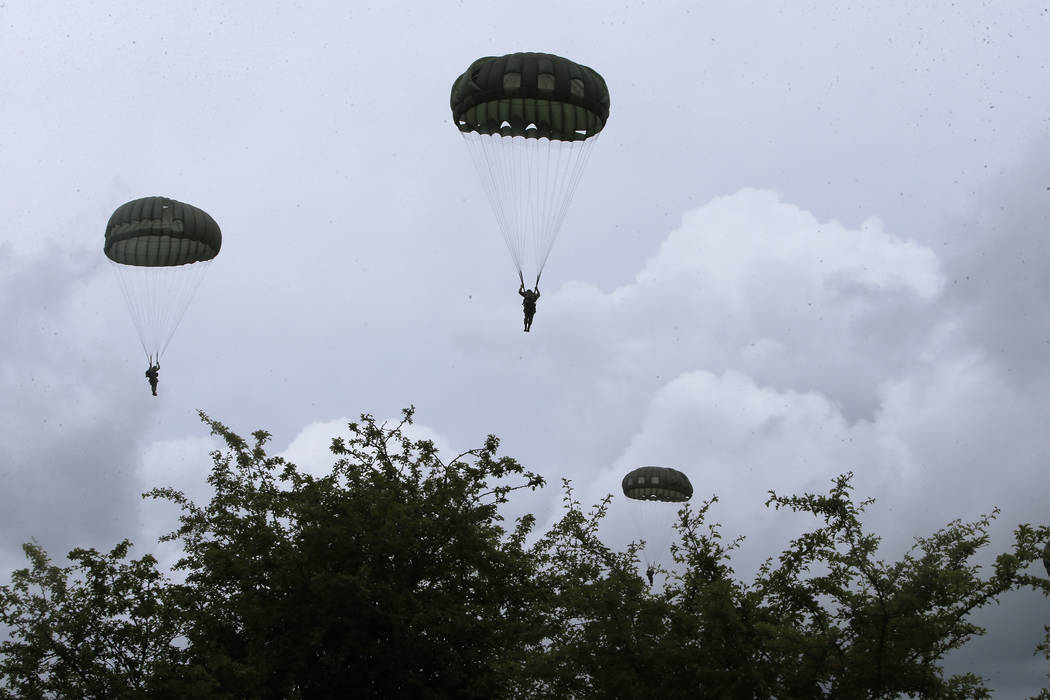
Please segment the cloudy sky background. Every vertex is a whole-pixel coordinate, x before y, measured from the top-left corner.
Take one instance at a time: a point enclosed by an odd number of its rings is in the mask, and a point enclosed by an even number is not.
[[[762,508],[767,491],[824,490],[835,475],[852,469],[859,495],[878,498],[866,521],[884,536],[884,558],[898,558],[915,536],[1001,508],[992,544],[1005,547],[1018,522],[1045,523],[1050,373],[1050,220],[1050,14],[1043,3],[891,2],[841,10],[813,3],[535,3],[526,11],[500,3],[172,3],[165,5],[0,1],[0,434],[0,568],[22,566],[20,544],[35,537],[57,558],[75,545],[106,547],[129,536],[143,553],[174,522],[172,510],[138,497],[148,486],[174,484],[199,495],[213,445],[194,412],[201,408],[242,434],[264,427],[291,459],[322,469],[329,439],[362,411],[390,418],[414,403],[421,433],[459,451],[497,433],[507,452],[547,477],[552,486],[520,503],[546,520],[558,514],[560,477],[571,478],[585,503],[617,491],[622,473],[639,464],[669,464],[689,473],[699,497],[719,496],[713,515],[729,534],[748,535],[737,566],[744,575],[809,522]],[[522,50],[555,52],[599,70],[609,85],[613,107],[551,257],[532,334],[522,334],[516,274],[448,106],[450,84],[476,57]],[[158,400],[149,396],[139,342],[102,246],[105,222],[120,203],[149,194],[174,197],[211,212],[223,230],[224,244],[164,358]],[[981,617],[990,632],[951,662],[990,677],[1001,698],[1039,687],[1047,668],[1030,654],[1050,618],[1044,598],[1017,594]],[[606,532],[611,544],[622,544],[633,532],[617,500]]]

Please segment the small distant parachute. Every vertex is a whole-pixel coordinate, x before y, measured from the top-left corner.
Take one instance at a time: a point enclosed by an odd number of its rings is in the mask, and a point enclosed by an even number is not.
[[[644,466],[636,469],[627,474],[622,481],[622,488],[625,496],[633,500],[678,503],[687,501],[692,497],[693,488],[688,478],[681,472],[672,468],[653,466]]]
[[[201,209],[164,197],[147,197],[128,202],[117,208],[109,219],[105,235],[104,253],[113,264],[144,350],[151,363],[158,361],[168,345],[207,269],[221,248],[221,232],[213,218]]]
[[[521,280],[535,278],[537,284],[587,161],[591,147],[609,119],[610,97],[604,78],[594,70],[558,56],[541,53],[516,53],[498,57],[486,57],[476,60],[453,84],[450,100],[454,123],[462,134],[482,180]]]
[[[643,466],[629,472],[622,480],[622,489],[634,520],[638,537],[645,540],[644,558],[646,565],[653,566],[660,562],[675,531],[674,527],[681,505],[690,500],[693,494],[693,487],[685,473],[672,468],[655,466]]]

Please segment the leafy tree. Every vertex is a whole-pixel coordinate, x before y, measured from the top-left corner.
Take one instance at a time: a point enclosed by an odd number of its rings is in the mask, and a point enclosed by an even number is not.
[[[715,499],[679,513],[680,544],[673,547],[676,564],[661,591],[649,592],[638,575],[637,546],[620,553],[610,551],[596,536],[608,506],[608,498],[586,514],[566,483],[566,514],[534,548],[543,576],[555,594],[553,638],[529,671],[533,690],[564,697],[645,697],[659,688],[660,697],[747,698],[990,698],[983,680],[972,673],[943,678],[943,656],[985,631],[970,621],[973,612],[998,600],[1006,592],[1027,586],[1050,593],[1050,581],[1024,573],[1050,535],[1050,528],[1017,527],[1012,551],[999,556],[987,578],[971,560],[988,542],[988,531],[997,512],[971,523],[955,521],[932,536],[920,539],[901,561],[889,564],[875,558],[880,538],[864,532],[860,517],[871,500],[853,503],[849,474],[838,477],[829,493],[781,496],[771,492],[767,504],[820,518],[824,524],[794,540],[778,559],[765,562],[752,584],[735,579],[730,557],[743,538],[724,543],[717,523],[705,523]],[[1050,640],[1039,647],[1046,654]]]
[[[898,562],[878,560],[879,537],[864,530],[862,516],[870,500],[854,501],[849,473],[834,480],[828,493],[784,496],[771,492],[766,505],[816,519],[817,525],[764,564],[751,582],[738,579],[731,560],[742,539],[724,541],[718,524],[707,521],[717,499],[682,508],[677,526],[680,536],[662,586],[652,588],[639,573],[639,544],[615,552],[598,535],[612,496],[586,510],[564,481],[564,514],[547,532],[535,534],[532,515],[505,526],[499,510],[518,490],[540,488],[544,480],[498,452],[498,440],[490,435],[482,447],[443,461],[432,443],[406,437],[411,408],[395,426],[380,425],[368,414],[331,445],[335,465],[317,478],[266,452],[267,432],[255,432],[250,443],[202,413],[202,419],[226,445],[212,454],[211,500],[199,505],[172,488],[156,489],[148,494],[181,506],[179,527],[165,538],[183,545],[179,584],[159,572],[152,557],[128,561],[129,542],[106,554],[74,549],[70,568],[56,567],[36,544],[25,546],[31,567],[13,573],[11,585],[0,587],[0,618],[10,638],[0,644],[0,697],[175,697],[232,698],[397,697],[719,698],[987,698],[986,681],[970,673],[945,678],[943,657],[983,632],[971,616],[1012,590],[1028,587],[1050,594],[1050,580],[1026,573],[1050,537],[1050,527],[1018,526],[1012,545],[987,572],[975,563],[998,511],[970,523],[956,521],[922,539]],[[1050,632],[1036,650],[1050,658]]]
[[[75,565],[63,568],[53,565],[43,549],[32,543],[23,547],[31,566],[14,572],[10,585],[0,586],[0,623],[7,627],[9,639],[0,643],[0,681],[0,697],[37,698],[124,698],[161,696],[173,670],[181,664],[184,652],[176,642],[182,633],[179,613],[171,604],[167,579],[156,569],[156,561],[149,555],[125,563],[130,543],[124,540],[106,555],[91,549],[75,549],[68,555]]]
[[[864,533],[859,517],[871,499],[855,504],[851,499],[850,474],[838,477],[828,495],[781,496],[771,492],[767,505],[808,513],[823,520],[823,526],[796,539],[774,567],[768,560],[755,583],[755,591],[782,621],[776,638],[786,641],[774,666],[782,670],[777,681],[785,693],[803,693],[806,697],[923,698],[989,698],[982,679],[970,673],[944,679],[941,664],[946,654],[985,631],[969,620],[973,612],[999,600],[1001,594],[1027,586],[1050,593],[1050,581],[1025,574],[1026,568],[1040,556],[1040,543],[1050,537],[1050,528],[1017,527],[1012,551],[997,556],[992,573],[983,579],[981,566],[970,562],[989,541],[988,530],[999,510],[970,523],[954,521],[930,537],[919,538],[901,561],[888,564],[875,558],[879,537]]]
[[[870,500],[853,503],[849,474],[838,477],[829,493],[782,496],[771,491],[767,505],[809,514],[823,521],[823,525],[795,539],[776,561],[766,560],[753,583],[745,586],[733,580],[728,556],[739,540],[723,548],[717,525],[702,529],[709,502],[694,512],[683,511],[679,528],[684,539],[675,554],[679,569],[672,573],[665,593],[672,601],[672,634],[679,637],[670,647],[685,651],[677,656],[687,687],[711,689],[704,697],[844,698],[989,698],[983,679],[969,673],[945,679],[941,668],[945,654],[985,631],[969,620],[975,611],[997,601],[1003,593],[1027,586],[1050,593],[1050,581],[1023,573],[1040,555],[1040,543],[1050,537],[1050,528],[1017,527],[1012,551],[998,556],[991,574],[982,579],[980,566],[969,562],[988,541],[988,530],[997,512],[969,524],[957,520],[928,538],[921,538],[901,561],[889,564],[875,558],[879,537],[864,532],[860,517]]]
[[[540,600],[547,636],[543,648],[537,650],[515,694],[530,697],[644,697],[652,695],[653,681],[659,669],[651,664],[656,656],[653,647],[664,635],[665,603],[649,595],[638,572],[637,544],[622,553],[610,550],[598,537],[598,528],[607,511],[611,497],[607,497],[585,515],[568,482],[564,481],[565,515],[531,549],[537,565],[537,578],[550,597]]]
[[[181,527],[168,538],[182,541],[186,554],[176,567],[187,572],[186,582],[176,588],[188,616],[189,663],[211,681],[214,695],[233,697],[495,697],[505,694],[509,678],[519,674],[531,647],[540,644],[544,632],[534,618],[534,601],[540,594],[524,544],[534,519],[522,517],[508,533],[500,524],[499,507],[515,489],[540,487],[544,481],[509,458],[495,456],[499,441],[490,436],[483,446],[443,463],[431,441],[409,441],[401,431],[413,414],[406,410],[401,424],[387,429],[369,416],[352,425],[350,441],[334,440],[331,448],[337,460],[329,475],[316,479],[264,451],[269,434],[256,431],[251,445],[202,413],[202,418],[226,444],[229,451],[213,453],[212,501],[202,508],[170,488],[151,492],[182,506]]]

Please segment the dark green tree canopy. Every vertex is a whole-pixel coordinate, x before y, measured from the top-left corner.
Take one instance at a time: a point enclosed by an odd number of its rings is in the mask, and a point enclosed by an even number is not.
[[[541,53],[515,53],[499,57],[485,57],[477,60],[454,82],[450,99],[454,122],[461,131],[566,141],[584,140],[600,132],[604,127],[609,114],[610,98],[604,78],[594,70],[558,56]]]
[[[636,469],[627,474],[622,481],[623,492],[626,497],[637,500],[648,500],[670,502],[682,502],[687,501],[692,497],[693,488],[687,476],[681,472],[672,468],[653,466],[644,466]]]
[[[104,252],[108,258],[120,264],[149,267],[177,266],[210,260],[216,257],[221,247],[221,232],[213,218],[201,209],[164,197],[145,197],[128,202],[115,209],[106,227]]]
[[[893,562],[880,557],[878,536],[864,529],[863,514],[871,499],[854,499],[849,474],[838,476],[827,491],[786,496],[770,491],[767,505],[814,522],[747,580],[736,577],[732,557],[744,538],[725,537],[709,516],[717,498],[679,508],[672,566],[655,586],[641,575],[638,542],[621,551],[607,546],[599,535],[612,495],[586,510],[565,480],[562,517],[537,536],[531,514],[506,524],[500,511],[516,494],[543,487],[544,480],[498,450],[497,437],[459,455],[443,456],[430,441],[410,439],[403,430],[413,415],[409,408],[398,425],[381,424],[368,414],[331,442],[332,469],[315,476],[266,451],[269,433],[257,430],[248,440],[201,414],[225,448],[212,453],[211,500],[199,504],[173,488],[156,489],[148,494],[181,507],[177,529],[163,539],[183,545],[175,581],[148,555],[132,561],[127,540],[106,553],[80,549],[70,552],[71,566],[56,566],[38,545],[24,548],[30,564],[0,585],[0,698],[199,698],[203,700],[315,698],[604,698],[872,700],[907,698],[977,700],[991,697],[986,680],[971,672],[948,675],[944,658],[984,632],[972,616],[1010,592],[1030,589],[1050,595],[1050,580],[1031,572],[1050,538],[1050,527],[1019,524],[1012,545],[994,558],[983,555],[997,511],[971,522],[952,521]],[[684,479],[677,470],[643,466],[641,475]],[[1049,627],[1036,652],[1050,657]]]

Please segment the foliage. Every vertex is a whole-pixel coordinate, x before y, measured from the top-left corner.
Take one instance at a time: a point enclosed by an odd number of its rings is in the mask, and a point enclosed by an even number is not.
[[[44,551],[34,543],[22,547],[32,566],[13,572],[10,585],[0,586],[0,622],[10,630],[9,639],[0,643],[0,676],[6,687],[0,687],[0,697],[39,698],[98,698],[159,697],[173,670],[182,663],[183,652],[176,643],[182,632],[180,617],[171,602],[168,581],[156,568],[156,561],[150,555],[124,563],[131,544],[124,540],[106,555],[91,549],[75,549],[68,556],[75,565],[63,568],[53,565]]]
[[[0,589],[0,618],[10,637],[0,645],[0,697],[199,697],[203,698],[424,697],[564,697],[769,698],[987,698],[986,681],[972,674],[944,677],[943,658],[984,631],[972,622],[972,614],[1020,587],[1050,592],[1050,580],[1026,573],[1050,537],[1050,528],[1019,525],[1010,550],[998,556],[987,573],[976,563],[998,510],[973,522],[954,521],[916,544],[901,560],[887,563],[877,558],[879,537],[864,530],[862,516],[871,500],[854,501],[850,473],[835,479],[828,493],[784,496],[771,492],[766,505],[813,517],[817,526],[800,536],[746,584],[735,575],[731,559],[742,538],[726,542],[708,515],[718,499],[683,507],[677,523],[681,543],[672,547],[673,564],[654,588],[639,573],[639,544],[613,551],[598,536],[612,496],[586,510],[564,480],[564,515],[545,532],[535,533],[532,515],[505,525],[500,510],[519,490],[541,488],[544,480],[498,452],[498,440],[490,435],[481,447],[444,461],[430,441],[408,439],[411,408],[395,426],[379,424],[368,414],[350,426],[351,437],[332,440],[333,467],[315,477],[265,451],[270,435],[259,430],[250,443],[202,413],[201,417],[226,446],[212,454],[211,501],[198,505],[173,488],[156,489],[147,495],[176,502],[182,509],[178,528],[166,537],[183,545],[179,584],[157,571],[153,557],[127,561],[128,541],[106,554],[74,549],[70,568],[56,567],[35,543],[24,547],[31,564]],[[1050,629],[1037,651],[1050,658]]]
[[[532,553],[538,566],[537,577],[548,594],[543,612],[547,637],[544,647],[534,657],[518,689],[518,695],[550,697],[608,696],[643,697],[651,693],[654,668],[643,668],[646,658],[651,656],[652,647],[663,635],[664,603],[647,594],[646,586],[638,575],[637,545],[633,545],[625,552],[612,552],[598,537],[598,525],[606,515],[611,497],[607,497],[585,515],[568,482],[564,482],[566,514],[533,546]]]
[[[1023,573],[1039,556],[1039,543],[1050,535],[1048,528],[1033,529],[1025,524],[1017,528],[1012,552],[999,555],[989,578],[981,578],[981,565],[969,563],[989,540],[988,530],[998,511],[970,523],[955,521],[928,538],[917,538],[912,550],[900,561],[888,564],[875,558],[879,537],[864,533],[859,517],[871,499],[855,504],[850,497],[849,474],[838,477],[828,495],[779,496],[771,491],[767,505],[808,513],[823,520],[823,526],[799,537],[779,558],[778,566],[766,561],[753,589],[780,622],[771,634],[773,667],[780,669],[776,680],[777,696],[892,698],[906,696],[926,698],[990,698],[982,679],[970,673],[944,679],[941,664],[946,654],[985,631],[968,620],[972,613],[998,600],[1003,593],[1028,586],[1050,593],[1050,581]]]
[[[499,696],[540,634],[531,617],[537,592],[532,563],[522,547],[533,518],[521,518],[510,532],[503,530],[498,508],[515,489],[540,487],[543,481],[508,457],[495,457],[499,441],[490,436],[483,446],[443,463],[431,441],[410,441],[401,431],[413,414],[406,410],[402,423],[389,429],[367,416],[351,427],[352,439],[332,441],[335,464],[329,474],[317,479],[264,452],[269,434],[256,432],[251,446],[218,422],[201,415],[229,450],[213,454],[212,501],[201,508],[173,489],[157,489],[152,496],[173,500],[184,508],[180,528],[168,537],[181,540],[187,554],[176,566],[187,572],[186,582],[177,588],[188,614],[189,661],[211,681],[214,693],[235,697],[397,696],[418,695]]]

